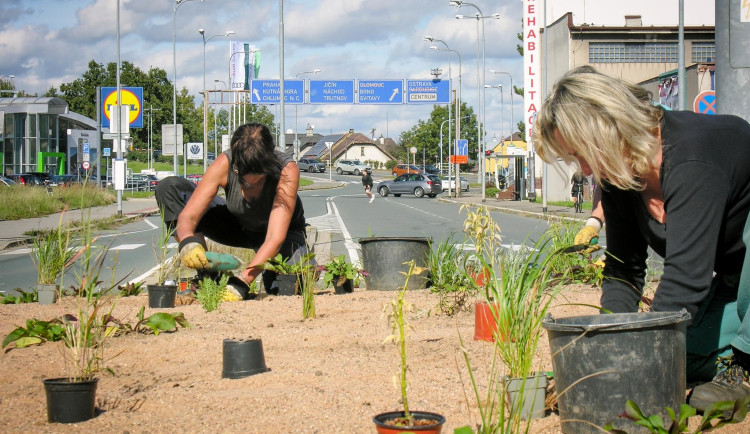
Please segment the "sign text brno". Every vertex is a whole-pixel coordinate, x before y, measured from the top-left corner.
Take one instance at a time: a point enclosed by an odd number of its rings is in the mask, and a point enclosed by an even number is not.
[[[358,80],[357,102],[360,104],[404,104],[403,80]]]
[[[275,104],[280,103],[280,80],[276,79],[263,80],[261,79],[253,79],[250,87],[251,95],[251,102],[255,104]],[[284,102],[291,104],[304,104],[304,80],[284,80]]]

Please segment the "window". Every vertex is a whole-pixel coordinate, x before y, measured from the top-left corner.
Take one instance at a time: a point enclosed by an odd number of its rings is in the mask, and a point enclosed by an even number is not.
[[[365,155],[365,147],[363,146],[361,146],[360,151],[360,156],[364,157]]]
[[[692,62],[700,63],[713,62],[715,61],[715,42],[693,42],[691,49],[691,58]]]
[[[646,43],[624,42],[607,42],[599,43],[593,42],[589,44],[589,63],[677,63],[677,43],[671,42],[650,42]]]

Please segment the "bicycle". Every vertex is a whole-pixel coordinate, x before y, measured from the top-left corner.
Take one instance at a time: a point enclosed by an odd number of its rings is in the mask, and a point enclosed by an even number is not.
[[[582,213],[583,195],[583,184],[582,184],[575,186],[578,188],[575,188],[576,192],[574,198],[574,205],[575,213]]]

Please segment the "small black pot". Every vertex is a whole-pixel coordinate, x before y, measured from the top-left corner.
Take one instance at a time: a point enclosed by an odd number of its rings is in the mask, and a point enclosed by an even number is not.
[[[276,277],[276,288],[278,295],[297,295],[299,286],[299,276],[296,274],[278,274]]]
[[[344,294],[353,292],[353,279],[346,279],[341,283],[339,285],[339,279],[335,278],[333,281],[333,285],[335,294]]]
[[[430,412],[414,411],[410,412],[416,420],[432,420],[436,422],[429,425],[423,425],[410,427],[402,426],[398,426],[387,424],[386,422],[394,419],[404,417],[404,411],[393,411],[379,414],[372,418],[376,426],[376,431],[380,434],[413,433],[439,434],[445,421],[445,417],[439,414]]]
[[[223,365],[222,378],[238,379],[265,372],[269,370],[266,366],[261,339],[236,340],[224,339],[223,344]]]
[[[147,285],[148,292],[149,308],[174,308],[177,289],[177,285]]]
[[[66,378],[56,378],[43,380],[47,401],[47,408],[48,422],[53,423],[73,423],[85,421],[91,419],[95,416],[95,396],[98,380],[96,378],[91,380],[78,382],[73,382]]]

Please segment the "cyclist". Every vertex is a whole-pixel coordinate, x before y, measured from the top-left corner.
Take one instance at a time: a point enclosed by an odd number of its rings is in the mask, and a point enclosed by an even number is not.
[[[571,195],[573,198],[576,213],[582,212],[583,188],[584,184],[588,184],[588,179],[580,169],[573,174],[571,181],[572,187],[571,191]]]

